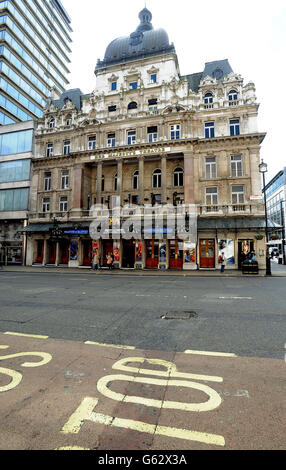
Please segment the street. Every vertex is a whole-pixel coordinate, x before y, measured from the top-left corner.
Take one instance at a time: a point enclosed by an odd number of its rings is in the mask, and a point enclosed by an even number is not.
[[[286,338],[284,277],[195,277],[150,275],[146,276],[85,272],[71,273],[51,271],[25,272],[4,271],[0,273],[1,308],[0,313],[0,449],[47,450],[63,449],[102,450],[142,450],[285,449],[285,346]]]

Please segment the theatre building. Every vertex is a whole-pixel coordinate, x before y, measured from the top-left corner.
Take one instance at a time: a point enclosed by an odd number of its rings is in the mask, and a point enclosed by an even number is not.
[[[264,210],[261,198],[261,180],[259,172],[260,148],[265,135],[257,129],[258,105],[253,82],[245,84],[240,75],[234,72],[226,59],[206,63],[202,72],[181,75],[176,51],[164,29],[153,29],[151,12],[145,8],[139,14],[140,23],[136,30],[128,36],[113,40],[107,47],[103,60],[98,60],[95,70],[96,81],[94,92],[85,96],[79,89],[67,90],[56,100],[48,102],[43,119],[38,121],[31,193],[29,223],[25,230],[27,234],[27,264],[82,266],[90,267],[92,254],[96,248],[101,255],[101,263],[105,266],[108,253],[113,253],[115,266],[119,268],[146,269],[219,269],[219,255],[224,251],[229,269],[240,269],[243,256],[255,249],[260,268],[265,270],[265,245]],[[156,211],[165,207],[179,209],[189,205],[196,208],[196,236],[182,237],[177,223],[170,228],[165,224],[156,228]],[[131,206],[135,219],[142,220],[148,212],[150,226],[142,225],[139,231],[129,230],[129,237],[123,236],[124,213],[116,229],[113,208]],[[105,205],[109,212],[107,225],[97,225],[100,236],[95,240],[90,229],[91,225],[100,221],[102,214],[92,210],[94,205]],[[187,233],[194,220],[183,214]]]

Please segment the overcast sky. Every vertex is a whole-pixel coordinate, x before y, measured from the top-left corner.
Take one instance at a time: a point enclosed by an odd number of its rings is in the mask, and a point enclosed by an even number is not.
[[[269,170],[267,180],[272,177],[286,165],[286,153],[284,141],[286,130],[284,112],[284,99],[286,84],[286,0],[241,0],[237,3],[226,0],[206,0],[202,1],[182,0],[146,0],[147,8],[152,12],[154,28],[162,28],[167,31],[170,41],[174,43],[179,61],[180,71],[182,75],[203,71],[205,62],[224,59],[228,59],[234,72],[242,75],[245,84],[252,80],[255,84],[257,97],[260,104],[259,115],[259,131],[268,133],[262,145],[261,157],[267,162]],[[128,36],[139,24],[138,13],[144,6],[145,0],[61,0],[72,20],[72,49],[69,80],[69,88],[80,88],[83,93],[91,93],[95,87],[94,69],[98,58],[103,59],[107,45],[117,37]]]

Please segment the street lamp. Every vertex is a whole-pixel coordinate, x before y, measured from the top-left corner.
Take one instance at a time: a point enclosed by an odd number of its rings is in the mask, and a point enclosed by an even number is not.
[[[266,241],[266,274],[267,276],[271,276],[271,262],[267,243],[268,241],[268,229],[267,208],[266,196],[265,187],[265,173],[268,171],[267,164],[263,162],[263,159],[259,165],[259,172],[262,174],[263,178],[263,189],[264,195],[265,215],[265,221]]]

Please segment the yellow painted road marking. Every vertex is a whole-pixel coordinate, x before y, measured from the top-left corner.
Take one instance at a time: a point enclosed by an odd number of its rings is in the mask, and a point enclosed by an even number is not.
[[[217,352],[203,351],[189,350],[184,351],[185,354],[201,355],[212,356],[229,357],[238,357],[236,354],[230,353]]]
[[[8,385],[4,386],[0,386],[0,393],[8,391],[16,387],[20,383],[22,379],[22,375],[19,372],[12,370],[0,367],[0,374],[9,375],[7,376],[12,377],[12,380]]]
[[[170,380],[135,377],[124,375],[108,375],[110,376],[102,377],[97,383],[97,388],[100,393],[106,397],[116,401],[120,401],[126,403],[130,403],[141,404],[146,406],[167,409],[173,409],[186,411],[201,412],[212,410],[220,406],[222,400],[219,394],[213,389],[206,385],[190,381],[176,380]],[[155,385],[167,387],[168,386],[192,388],[202,391],[210,397],[206,402],[200,403],[187,403],[171,401],[158,400],[135,396],[124,395],[120,393],[114,392],[107,387],[112,382],[117,382],[119,381],[126,381],[134,383],[139,383]]]
[[[151,375],[174,378],[199,380],[208,381],[219,382],[223,382],[223,378],[216,376],[211,376],[195,374],[178,372],[175,364],[171,362],[159,359],[151,359],[139,357],[131,357],[127,358],[124,358],[116,362],[111,368],[114,369],[138,374]],[[132,363],[143,363],[145,362],[164,367],[166,371],[155,370],[151,369],[144,369],[137,367],[132,367],[125,364]]]
[[[46,336],[30,334],[26,334],[14,332],[6,332],[3,334],[8,335],[10,335],[17,336],[33,338],[40,339],[47,339],[50,337]]]
[[[121,345],[107,344],[95,342],[90,341],[86,341],[85,344],[90,345],[102,346],[107,347],[111,347],[121,349],[135,350],[136,348],[132,346]]]
[[[31,367],[29,368],[42,366],[44,365],[51,361],[52,357],[49,353],[37,352],[22,352],[20,353],[3,356],[0,356],[0,361],[2,360],[15,358],[25,356],[38,356],[42,358],[43,359],[39,362],[35,363],[36,362],[26,362],[21,365],[24,367]]]
[[[61,431],[64,435],[69,433],[78,434],[85,421],[90,421],[99,424],[103,424],[108,426],[129,429],[154,435],[159,435],[169,437],[194,441],[220,446],[225,446],[225,439],[220,435],[205,433],[183,429],[155,425],[133,420],[117,418],[102,414],[93,411],[97,405],[99,400],[93,397],[86,397],[82,402],[73,415],[69,418],[68,422],[64,425]]]

